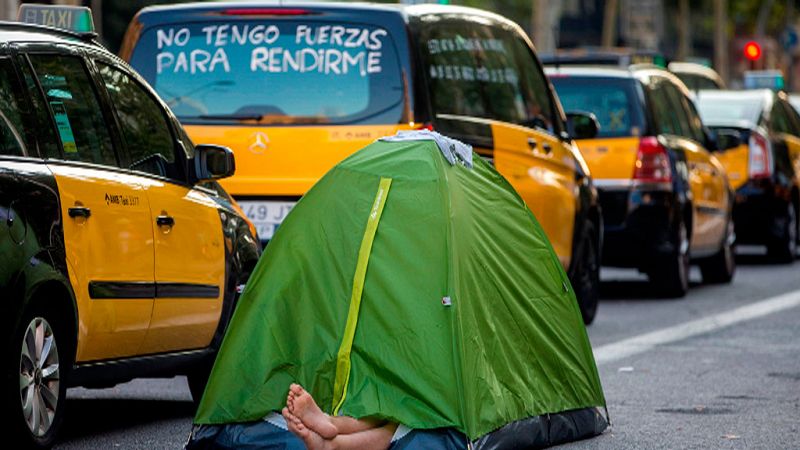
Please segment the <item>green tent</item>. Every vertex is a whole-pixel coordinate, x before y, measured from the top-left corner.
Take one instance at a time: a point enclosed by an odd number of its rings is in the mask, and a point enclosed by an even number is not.
[[[288,386],[295,381],[306,387],[328,413],[389,419],[415,429],[453,427],[473,441],[506,425],[529,418],[605,406],[605,402],[584,324],[567,277],[538,222],[509,183],[481,158],[472,159],[471,148],[431,132],[419,132],[373,143],[335,166],[300,200],[275,234],[246,286],[226,334],[195,419],[195,424],[221,424],[255,421],[284,406]],[[605,419],[600,426],[591,425],[591,436],[605,429]]]

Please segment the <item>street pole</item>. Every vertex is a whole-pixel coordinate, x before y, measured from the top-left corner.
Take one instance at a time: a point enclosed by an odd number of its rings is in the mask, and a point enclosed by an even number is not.
[[[17,12],[19,5],[19,0],[2,0],[0,11],[0,20],[13,21],[17,19]]]
[[[102,0],[90,0],[91,7],[94,19],[95,32],[97,33],[100,40],[103,41],[103,17]]]
[[[785,86],[786,90],[790,92],[795,90],[794,85],[795,57],[796,43],[795,46],[790,46],[785,52],[788,57],[787,78]],[[785,26],[787,34],[791,30],[795,30],[794,25],[794,0],[786,0],[786,26]]]
[[[691,45],[690,26],[690,8],[688,0],[679,0],[679,20],[678,24],[679,38],[679,43],[677,51],[677,59],[682,60],[686,60],[688,56],[690,56],[691,51],[690,49]]]
[[[602,37],[602,47],[610,47],[614,46],[616,39],[617,10],[618,0],[606,0],[605,4]]]
[[[546,53],[550,53],[555,51],[558,45],[557,39],[559,23],[561,12],[561,3],[548,0],[534,0],[533,5],[533,14],[532,21],[533,27],[532,38],[538,52]]]
[[[728,19],[727,14],[727,0],[714,0],[714,21],[715,25],[714,38],[714,66],[717,71],[725,82],[729,83],[729,65],[728,61],[729,53],[729,46],[727,36]]]

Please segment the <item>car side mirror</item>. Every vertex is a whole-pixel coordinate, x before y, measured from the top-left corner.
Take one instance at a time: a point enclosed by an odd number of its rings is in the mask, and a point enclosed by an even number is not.
[[[740,146],[742,143],[741,135],[738,131],[734,130],[723,129],[715,130],[714,136],[716,144],[717,151],[723,151]]]
[[[203,181],[214,180],[229,177],[233,175],[235,171],[235,161],[233,153],[230,148],[223,146],[205,144],[196,145],[194,158],[196,179],[198,182]]]
[[[579,139],[590,139],[596,137],[599,131],[600,127],[595,115],[593,113],[580,111],[566,112],[567,122],[567,127],[570,138],[578,140]]]

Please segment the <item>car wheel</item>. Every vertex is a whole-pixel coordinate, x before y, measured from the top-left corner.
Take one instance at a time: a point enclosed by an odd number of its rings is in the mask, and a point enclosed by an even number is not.
[[[210,363],[201,363],[190,372],[187,375],[187,381],[191,396],[195,407],[199,406],[201,400],[211,372],[212,364]]]
[[[11,419],[11,442],[18,442],[22,448],[44,449],[52,447],[63,418],[66,392],[65,374],[71,365],[71,361],[67,337],[59,315],[53,312],[34,307],[23,315],[18,328],[13,336],[9,363],[6,370],[7,390],[6,417]]]
[[[650,280],[653,284],[658,295],[670,298],[677,298],[686,296],[689,286],[689,238],[686,223],[682,220],[678,226],[675,249],[673,253],[663,258],[660,262],[655,264],[649,275]]]
[[[703,281],[707,283],[728,283],[732,280],[736,270],[735,253],[735,248],[733,242],[733,230],[734,226],[732,220],[728,224],[727,234],[724,239],[722,248],[714,255],[701,261],[700,265]]]
[[[780,218],[782,222],[782,236],[774,242],[768,248],[768,253],[771,258],[778,262],[787,264],[793,262],[796,256],[797,246],[797,232],[798,226],[797,217],[794,204],[788,201],[784,217]]]
[[[587,224],[583,232],[580,252],[576,257],[575,266],[570,281],[573,287],[583,320],[586,325],[591,324],[595,317],[598,305],[600,277],[599,276],[600,267],[594,229],[593,225]]]

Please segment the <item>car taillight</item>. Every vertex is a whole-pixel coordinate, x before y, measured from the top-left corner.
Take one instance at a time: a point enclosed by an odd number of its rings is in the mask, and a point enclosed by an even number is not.
[[[768,139],[760,133],[755,131],[750,134],[749,145],[748,170],[750,179],[769,178],[772,174],[770,146]]]
[[[634,169],[633,180],[640,182],[645,182],[660,183],[671,182],[672,176],[669,156],[665,147],[659,143],[656,137],[649,136],[641,138]]]

